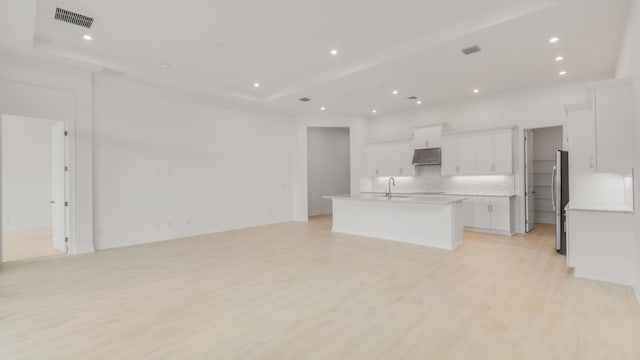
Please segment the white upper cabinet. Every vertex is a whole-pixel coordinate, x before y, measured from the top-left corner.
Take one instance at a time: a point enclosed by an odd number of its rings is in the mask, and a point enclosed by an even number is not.
[[[471,175],[476,174],[477,171],[476,166],[477,162],[476,145],[476,138],[474,134],[466,134],[464,135],[459,135],[457,144],[458,146],[458,175]]]
[[[631,83],[627,81],[615,81],[597,85],[593,92],[595,113],[596,155],[596,168],[598,172],[628,173],[632,169],[633,133],[633,96]]]
[[[441,172],[443,176],[453,176],[459,173],[458,158],[458,138],[455,136],[447,136],[442,138],[441,161]]]
[[[436,126],[433,126],[415,129],[414,132],[414,138],[413,145],[414,149],[423,149],[438,148],[442,146],[442,128],[441,124]]]
[[[594,172],[596,168],[596,163],[595,116],[590,106],[585,105],[577,105],[567,106],[567,130],[566,147],[569,152],[570,156],[569,166],[571,175],[585,174]]]
[[[492,152],[493,162],[490,173],[495,174],[513,174],[513,129],[504,129],[493,131],[493,154]]]
[[[372,177],[379,176],[380,170],[378,166],[378,148],[377,144],[369,144],[366,148],[366,168],[367,176]]]
[[[494,148],[493,143],[493,133],[491,132],[476,133],[476,169],[478,174],[487,174],[492,173],[493,165],[494,162],[493,159]]]
[[[591,104],[572,105],[566,106],[568,135],[566,139],[566,144],[570,154],[570,170],[572,174],[576,174],[596,172],[629,174],[633,168],[632,159],[633,108],[632,95],[632,86],[629,79],[622,80],[612,80],[590,85],[592,92]]]
[[[411,141],[395,141],[397,142],[376,143],[367,145],[366,151],[367,157],[367,175],[371,177],[402,176],[415,176],[415,169],[412,164],[412,159],[414,150]]]
[[[499,174],[508,175],[513,174],[513,129],[505,129],[453,135],[442,136],[442,175],[446,176],[461,175],[486,175]]]

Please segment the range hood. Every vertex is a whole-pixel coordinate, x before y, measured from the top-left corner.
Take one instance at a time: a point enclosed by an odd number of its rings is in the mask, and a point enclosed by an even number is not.
[[[413,160],[412,162],[414,166],[425,165],[441,165],[441,148],[432,148],[430,149],[416,149],[414,153]]]

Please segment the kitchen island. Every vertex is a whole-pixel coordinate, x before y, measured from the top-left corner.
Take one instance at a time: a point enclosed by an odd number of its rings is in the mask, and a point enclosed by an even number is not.
[[[341,196],[326,196],[333,201],[333,224],[332,231],[336,232],[384,239],[450,250],[454,249],[462,242],[463,230],[463,210],[462,203],[465,197],[445,196],[426,196],[416,197],[394,195],[390,200],[384,195],[345,195]]]

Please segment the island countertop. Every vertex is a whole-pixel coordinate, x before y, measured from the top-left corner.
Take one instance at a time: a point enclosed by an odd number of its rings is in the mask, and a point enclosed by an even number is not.
[[[348,195],[323,196],[323,198],[330,199],[350,200],[361,201],[387,202],[400,203],[427,204],[434,204],[445,205],[457,203],[464,201],[466,197],[456,196],[430,195],[428,196],[411,196],[398,194],[396,195],[392,194],[391,200],[384,195],[368,194]]]

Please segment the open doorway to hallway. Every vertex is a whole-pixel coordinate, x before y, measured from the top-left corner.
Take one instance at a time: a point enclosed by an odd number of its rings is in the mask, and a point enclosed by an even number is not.
[[[2,248],[2,261],[13,261],[67,254],[66,217],[66,139],[64,122],[53,120],[7,115],[2,115],[1,147],[2,171],[1,183],[2,187],[2,234],[0,241]]]
[[[307,132],[308,196],[308,216],[311,217],[332,214],[332,201],[322,197],[330,195],[342,195],[349,194],[351,185],[350,170],[350,129],[341,127],[308,127]]]

